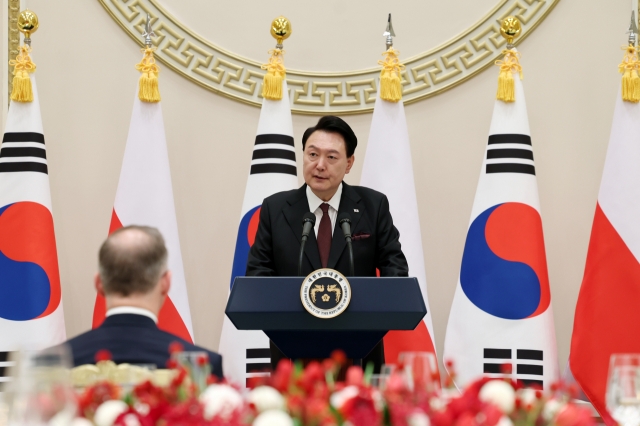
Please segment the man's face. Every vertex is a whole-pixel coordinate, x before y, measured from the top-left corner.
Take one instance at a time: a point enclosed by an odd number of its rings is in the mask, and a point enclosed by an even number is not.
[[[321,131],[315,131],[306,141],[305,148],[303,152],[303,171],[304,179],[306,183],[318,197],[325,201],[329,201],[336,191],[343,179],[345,174],[349,173],[354,161],[354,155],[348,158],[346,151],[346,143],[340,134]]]

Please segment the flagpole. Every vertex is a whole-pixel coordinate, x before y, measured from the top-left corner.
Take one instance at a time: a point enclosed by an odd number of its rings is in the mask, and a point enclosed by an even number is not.
[[[10,0],[1,0],[0,3],[1,10],[0,15],[0,19],[8,25],[1,25],[2,31],[0,37],[2,37],[2,54],[0,58],[4,72],[3,74],[1,90],[1,96],[2,110],[1,119],[2,128],[5,128],[9,102],[9,81],[11,69],[9,65],[10,56],[9,52],[10,48],[9,38],[10,6]]]

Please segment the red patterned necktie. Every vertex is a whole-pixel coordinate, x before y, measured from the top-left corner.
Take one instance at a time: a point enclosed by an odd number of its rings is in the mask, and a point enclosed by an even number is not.
[[[321,262],[323,268],[327,267],[331,245],[332,238],[331,221],[328,214],[329,204],[323,203],[320,207],[323,213],[318,230],[317,241]]]

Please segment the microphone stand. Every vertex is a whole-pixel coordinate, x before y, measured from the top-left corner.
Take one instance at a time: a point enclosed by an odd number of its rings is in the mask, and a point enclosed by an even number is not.
[[[306,212],[303,218],[303,228],[301,240],[301,244],[299,253],[298,266],[298,276],[302,276],[302,266],[304,253],[304,249],[309,235],[312,229],[315,224],[316,218],[314,214],[310,212]]]
[[[346,239],[349,254],[350,270],[350,275],[351,277],[355,276],[354,267],[354,256],[352,244],[352,240],[350,236],[349,235]]]
[[[304,235],[302,237],[300,249],[299,253],[298,268],[298,276],[302,276],[302,267],[304,252],[304,250],[308,236]]]

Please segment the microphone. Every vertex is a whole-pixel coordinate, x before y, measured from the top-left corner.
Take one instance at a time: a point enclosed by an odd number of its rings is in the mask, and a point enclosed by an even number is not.
[[[355,276],[354,269],[354,257],[352,245],[351,228],[351,219],[349,214],[343,211],[338,217],[338,222],[341,228],[348,247],[350,264],[350,276]]]
[[[315,224],[316,218],[315,214],[311,212],[304,213],[302,224],[303,222],[303,228],[299,255],[298,270],[298,276],[302,276],[302,264],[304,252],[304,248],[309,235]]]

